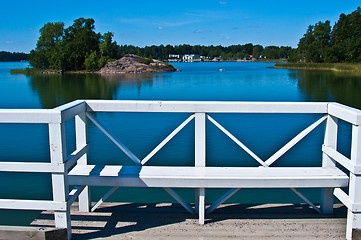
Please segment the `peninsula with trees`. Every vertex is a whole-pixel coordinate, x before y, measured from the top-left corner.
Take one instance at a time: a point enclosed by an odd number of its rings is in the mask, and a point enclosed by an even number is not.
[[[275,67],[280,68],[307,69],[327,69],[339,71],[361,71],[361,9],[359,6],[358,9],[347,15],[343,13],[340,15],[338,20],[332,28],[330,21],[320,22],[309,26],[306,32],[300,40],[296,49],[292,49],[288,58],[288,63],[277,63]]]

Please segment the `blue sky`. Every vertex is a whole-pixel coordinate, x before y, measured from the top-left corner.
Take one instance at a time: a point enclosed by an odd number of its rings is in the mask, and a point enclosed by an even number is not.
[[[1,4],[0,13],[0,51],[11,51],[28,52],[35,47],[39,34],[39,30],[45,23],[62,21],[68,28],[78,17],[91,18],[95,19],[96,32],[104,33],[110,31],[114,33],[114,39],[119,45],[128,44],[139,46],[167,44],[176,45],[183,44],[218,45],[229,46],[227,45],[252,43],[267,46],[271,45],[296,47],[299,40],[306,31],[308,26],[319,21],[330,20],[332,25],[336,22],[341,13],[350,13],[360,6],[361,2],[344,0],[313,1],[309,0],[297,1],[284,0],[280,1],[263,0],[255,1],[217,0],[199,1],[195,0],[167,1],[114,0],[100,1],[89,0],[85,1],[68,0],[56,1],[21,0],[17,1],[4,0]]]

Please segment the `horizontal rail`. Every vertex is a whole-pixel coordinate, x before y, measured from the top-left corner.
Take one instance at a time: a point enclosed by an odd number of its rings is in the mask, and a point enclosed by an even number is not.
[[[350,199],[348,195],[340,188],[335,188],[334,193],[334,195],[348,208],[346,209],[353,211],[351,212],[356,212],[361,213],[361,204],[356,204],[350,201]]]
[[[70,155],[65,163],[65,169],[67,170],[73,166],[83,155],[89,151],[89,145],[86,145],[81,148],[76,150]]]
[[[361,111],[357,109],[344,105],[337,103],[329,103],[328,106],[328,112],[329,114],[338,118],[345,121],[355,125],[361,125]]]
[[[49,173],[64,173],[64,165],[62,164],[57,165],[49,163],[29,162],[0,162],[0,172],[28,172]]]
[[[61,113],[58,111],[51,109],[0,109],[0,123],[60,123],[61,121]]]
[[[66,209],[66,203],[64,202],[57,202],[49,200],[28,200],[8,199],[0,199],[0,209],[7,209],[28,210],[48,210],[61,211],[65,211]]]
[[[356,166],[353,164],[352,164],[351,160],[340,153],[336,150],[330,147],[323,145],[322,147],[322,151],[327,155],[340,164],[348,170],[353,173],[357,175],[361,174],[361,166]]]
[[[68,207],[69,207],[74,203],[78,196],[79,196],[86,186],[84,185],[83,185],[79,187],[75,187],[69,194],[69,197],[67,201]]]
[[[87,111],[102,112],[196,112],[219,113],[327,113],[327,103],[301,102],[229,102],[203,101],[135,101],[110,100],[86,100],[87,106]]]

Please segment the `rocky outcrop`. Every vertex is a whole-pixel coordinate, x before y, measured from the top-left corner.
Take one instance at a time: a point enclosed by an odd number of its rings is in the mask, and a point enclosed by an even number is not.
[[[107,64],[97,72],[102,73],[152,73],[169,72],[180,71],[180,70],[167,63],[158,60],[146,58],[131,54],[129,54],[115,61],[107,63]]]

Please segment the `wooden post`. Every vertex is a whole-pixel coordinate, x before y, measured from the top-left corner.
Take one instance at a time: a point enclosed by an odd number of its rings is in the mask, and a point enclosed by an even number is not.
[[[353,125],[352,130],[351,158],[351,162],[354,166],[357,165],[361,165],[361,126]],[[348,208],[347,222],[346,237],[348,240],[355,239],[355,236],[360,234],[361,230],[361,212],[353,212]],[[361,204],[361,175],[357,174],[357,175],[351,172],[350,174],[349,191],[349,199],[351,203],[356,204]]]
[[[76,148],[79,149],[83,148],[88,143],[87,140],[87,120],[85,112],[84,112],[77,115],[75,116],[75,120],[76,142]],[[82,212],[89,212],[91,207],[90,190],[89,186],[86,186],[82,192],[80,194],[78,198],[79,202],[79,211]],[[87,153],[85,153],[78,161],[79,166],[80,165],[87,165]]]
[[[336,150],[337,150],[337,138],[338,124],[338,120],[337,118],[330,115],[329,115],[327,119],[325,130],[324,144],[326,147],[330,147]],[[334,199],[333,192],[334,188],[323,188],[321,194],[321,204],[320,202],[321,209],[324,214],[332,214],[333,212],[333,205]],[[323,157],[322,164],[323,167],[335,167],[336,165],[334,160],[330,158],[327,154],[323,153]]]
[[[204,113],[195,113],[195,167],[205,167],[206,165],[206,131],[205,126],[206,114]],[[195,210],[197,214],[198,212],[199,218],[199,224],[204,224],[205,204],[205,188],[198,188],[199,189],[196,189]]]
[[[49,123],[49,134],[50,154],[51,164],[63,164],[67,158],[66,146],[65,129],[65,123]],[[66,202],[69,195],[69,188],[68,183],[67,170],[63,173],[52,173],[52,182],[53,196],[53,200],[57,202],[63,202],[66,206]],[[65,211],[54,211],[55,223],[55,228],[66,228],[68,233],[68,239],[71,239],[71,227],[70,208],[67,206]]]

